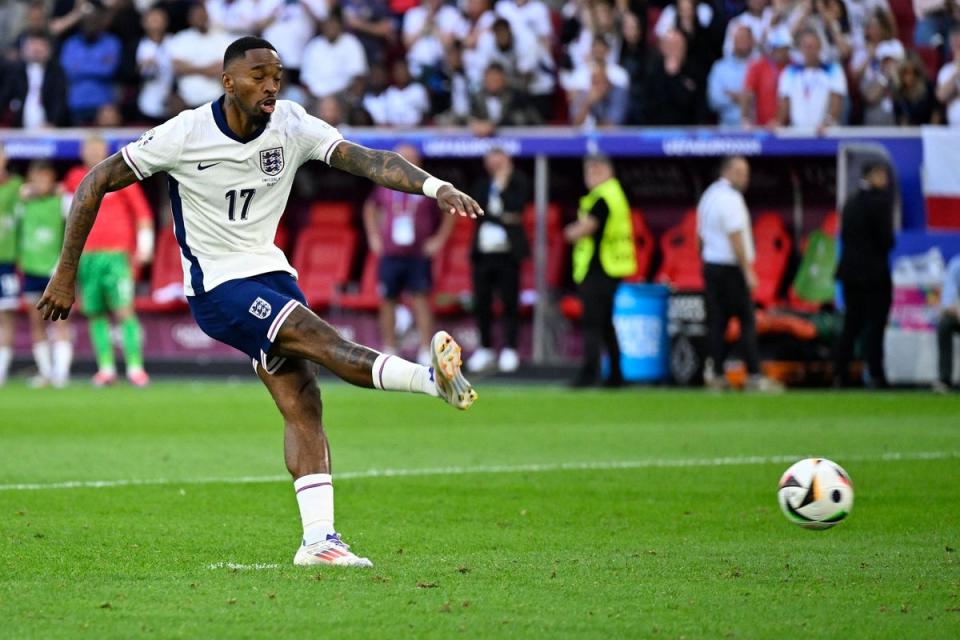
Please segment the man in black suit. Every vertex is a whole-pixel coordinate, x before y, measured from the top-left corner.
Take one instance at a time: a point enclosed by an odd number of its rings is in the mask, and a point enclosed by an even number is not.
[[[70,125],[66,96],[66,80],[60,64],[52,54],[52,46],[48,37],[41,33],[30,33],[22,39],[20,60],[12,63],[4,71],[2,85],[0,89],[0,109],[11,112],[13,127],[33,128]]]
[[[476,182],[471,193],[485,212],[484,218],[478,220],[471,253],[473,266],[474,310],[481,336],[481,346],[466,363],[470,371],[481,371],[496,368],[507,373],[518,369],[517,334],[521,261],[529,255],[529,245],[522,222],[522,213],[531,199],[530,185],[525,175],[515,170],[511,159],[503,149],[493,148],[484,157],[486,174]],[[503,344],[498,357],[494,356],[492,332],[493,308],[493,292],[497,289],[502,306]]]
[[[845,386],[851,383],[849,364],[857,338],[863,334],[863,349],[870,376],[870,386],[883,389],[887,384],[884,368],[884,333],[892,300],[892,282],[888,256],[894,245],[893,198],[890,188],[890,172],[886,163],[876,162],[865,166],[859,190],[847,200],[842,210],[841,255],[836,275],[842,286],[845,308],[843,329],[837,344],[835,354],[835,384]]]

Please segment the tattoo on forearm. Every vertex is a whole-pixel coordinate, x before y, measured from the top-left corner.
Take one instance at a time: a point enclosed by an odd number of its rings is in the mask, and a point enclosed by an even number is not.
[[[423,185],[429,174],[408,162],[395,152],[374,150],[352,143],[342,142],[335,148],[330,161],[331,166],[359,176],[366,177],[378,184],[396,190],[411,193],[421,193]]]
[[[76,270],[84,244],[96,218],[100,204],[105,193],[121,189],[136,181],[136,177],[118,152],[94,167],[82,180],[73,198],[64,234],[64,241],[59,263],[61,267]]]

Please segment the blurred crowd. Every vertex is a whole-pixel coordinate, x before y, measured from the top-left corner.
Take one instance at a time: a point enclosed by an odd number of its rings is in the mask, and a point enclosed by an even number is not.
[[[41,0],[11,0],[0,6],[0,125],[20,127],[148,125],[219,97],[222,51],[238,35],[260,34],[275,45],[288,73],[284,94],[334,125],[410,127],[420,125],[469,125],[477,135],[488,135],[500,126],[563,124],[583,126],[720,124],[728,127],[789,126],[817,129],[836,124],[911,125],[947,122],[960,125],[960,67],[949,61],[960,48],[960,5],[954,0],[914,0],[907,13],[916,29],[905,34],[887,0],[450,0]]]

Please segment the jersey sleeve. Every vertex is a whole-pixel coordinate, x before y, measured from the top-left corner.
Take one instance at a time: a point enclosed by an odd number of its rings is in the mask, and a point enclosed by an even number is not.
[[[308,114],[300,105],[292,104],[294,125],[292,132],[299,146],[303,160],[320,160],[329,164],[332,152],[339,142],[343,141],[343,136],[336,128],[322,120]]]
[[[121,156],[140,181],[156,173],[168,171],[177,165],[188,131],[188,116],[191,112],[187,111],[146,132],[136,141],[130,143],[121,149]]]

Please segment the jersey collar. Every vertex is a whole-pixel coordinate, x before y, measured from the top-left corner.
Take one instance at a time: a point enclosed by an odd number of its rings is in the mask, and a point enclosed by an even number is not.
[[[228,126],[226,116],[223,109],[223,103],[226,96],[222,96],[215,101],[211,103],[214,120],[219,130],[225,135],[233,140],[244,144],[252,141],[261,135],[267,126],[265,125],[257,129],[248,138],[241,138]]]

